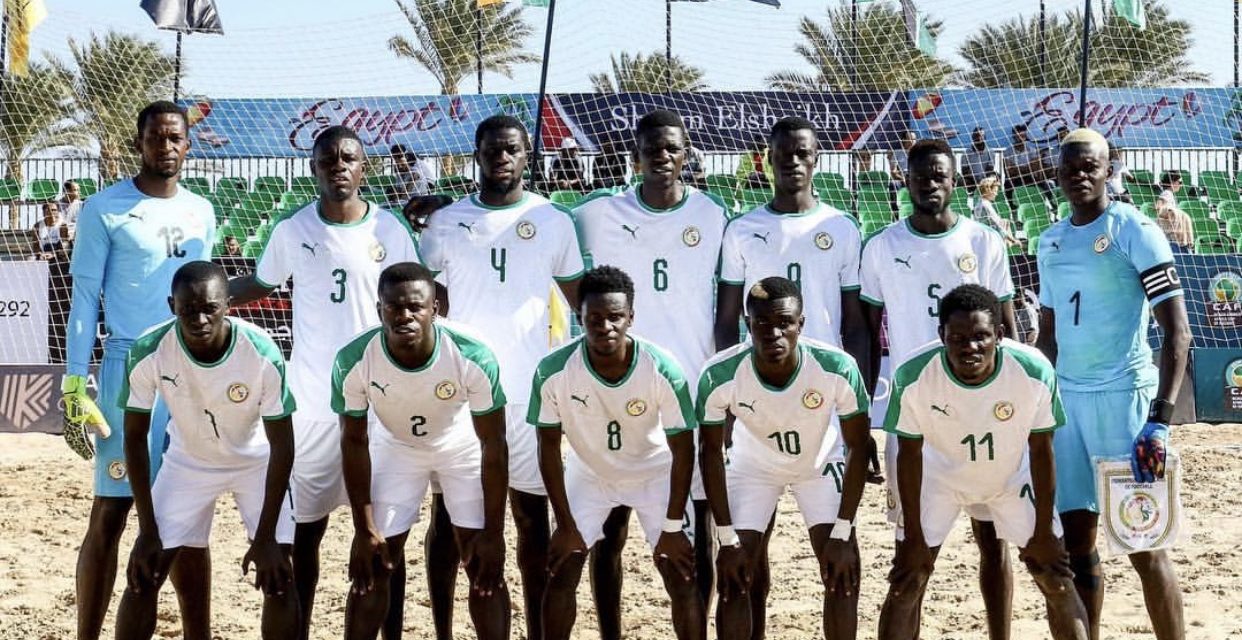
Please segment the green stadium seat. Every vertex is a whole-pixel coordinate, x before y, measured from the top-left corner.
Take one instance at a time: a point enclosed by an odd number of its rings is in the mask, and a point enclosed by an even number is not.
[[[1057,206],[1057,219],[1063,219],[1072,215],[1071,207],[1068,202],[1059,202]]]
[[[882,221],[886,224],[892,221],[892,210],[888,203],[860,202],[859,205],[857,218],[862,221],[877,220]]]
[[[179,180],[179,185],[184,187],[194,193],[205,197],[211,193],[211,187],[207,177],[196,176],[194,177],[184,177]]]
[[[33,202],[50,202],[56,199],[60,192],[60,185],[55,179],[37,179],[29,182],[27,186],[26,195],[26,200]]]
[[[865,186],[857,191],[857,195],[859,204],[865,203],[882,203],[891,207],[891,202],[890,193],[886,186],[877,187],[873,186]]]
[[[1007,244],[1007,253],[1011,256],[1021,255],[1025,254],[1026,250],[1025,246],[1021,244]]]
[[[887,220],[875,219],[864,219],[861,224],[862,235],[866,238],[871,236],[881,231],[891,223]]]
[[[257,238],[253,238],[246,240],[242,247],[242,254],[244,257],[257,259],[262,253],[264,246],[264,242],[259,241]]]
[[[221,242],[228,236],[232,236],[242,242],[244,242],[248,234],[247,231],[231,220],[217,227],[216,233],[217,237]]]
[[[243,177],[223,177],[218,179],[215,188],[216,192],[224,188],[244,193],[249,191],[249,183],[247,179]]]
[[[98,192],[98,184],[94,178],[74,178],[73,181],[78,185],[80,197],[84,199]]]
[[[1227,222],[1234,219],[1242,219],[1242,202],[1236,201],[1227,201],[1219,204],[1217,210],[1217,215],[1220,220]]]
[[[1039,235],[1029,235],[1027,240],[1026,249],[1026,253],[1033,256],[1038,255]]]
[[[898,208],[905,204],[913,204],[907,187],[903,187],[896,192],[896,201]]]
[[[1178,205],[1193,219],[1210,219],[1210,209],[1206,203],[1196,200],[1184,200]]]
[[[1012,194],[1012,199],[1015,205],[1032,204],[1037,204],[1043,206],[1047,206],[1046,200],[1042,191],[1038,186],[1020,186],[1014,188]]]
[[[294,191],[287,191],[281,195],[279,200],[276,204],[276,209],[285,212],[295,210],[300,208],[314,199],[314,194],[310,194]]]
[[[1242,240],[1242,220],[1234,219],[1226,223],[1226,235],[1234,240]]]
[[[1000,217],[1007,220],[1013,221],[1014,211],[1010,208],[1009,204],[1002,199],[999,199],[993,202],[993,206]]]
[[[887,171],[877,170],[861,171],[857,174],[856,179],[857,186],[861,188],[869,186],[876,187],[881,186],[887,189],[891,177]]]
[[[378,190],[381,193],[385,193],[396,188],[398,184],[397,176],[381,174],[365,177],[364,184],[374,190]]]
[[[236,189],[233,185],[226,185],[222,187],[220,185],[212,194],[214,201],[225,204],[231,207],[235,206],[243,200],[248,194],[248,192]]]
[[[1129,191],[1134,206],[1140,207],[1144,204],[1154,204],[1157,194],[1149,190],[1139,190],[1135,189]]]
[[[1199,173],[1198,185],[1204,189],[1212,202],[1238,199],[1238,193],[1231,181],[1228,172],[1222,171],[1203,171]]]
[[[1042,203],[1037,204],[1031,203],[1026,203],[1018,206],[1017,213],[1018,219],[1024,224],[1031,220],[1045,220],[1051,223],[1051,215],[1046,206]]]
[[[818,190],[819,199],[827,204],[843,211],[849,211],[852,207],[852,194],[843,188],[839,188],[827,187]]]
[[[1219,224],[1214,220],[1210,219],[1202,219],[1192,218],[1192,228],[1193,232],[1196,237],[1203,236],[1212,236],[1220,234]]]
[[[899,207],[898,211],[898,215],[899,219],[903,219],[908,217],[913,214],[914,210],[913,204],[906,204]]]
[[[565,207],[572,208],[576,206],[585,197],[580,193],[575,191],[560,190],[549,193],[549,200],[555,204],[559,204]]]
[[[1051,221],[1047,219],[1032,218],[1025,221],[1023,225],[1023,230],[1028,238],[1036,237],[1040,235],[1052,225]]]
[[[812,182],[813,186],[817,191],[825,189],[845,189],[845,180],[843,175],[833,172],[818,172],[813,175]]]
[[[764,189],[742,189],[739,193],[738,200],[743,213],[767,204],[772,197],[772,193],[768,190]]]
[[[1195,243],[1195,249],[1196,253],[1208,255],[1218,255],[1230,253],[1233,249],[1233,245],[1226,236],[1215,235],[1211,236],[1201,236],[1196,238]]]
[[[256,193],[271,193],[276,198],[286,190],[286,186],[285,179],[280,176],[262,176],[255,179],[253,190]]]
[[[967,189],[963,187],[956,187],[951,194],[951,208],[960,213],[969,214],[972,210],[970,206],[970,195]],[[898,202],[900,206],[900,198]]]
[[[1154,220],[1157,215],[1154,204],[1155,203],[1144,203],[1139,206],[1139,211],[1145,216],[1149,218]]]
[[[710,174],[705,177],[705,190],[716,195],[732,194],[736,191],[737,185],[737,180],[735,176],[730,174]]]
[[[318,187],[316,178],[313,176],[299,176],[292,179],[290,187],[290,191],[299,194],[305,194],[314,197],[318,195]]]
[[[1150,170],[1138,169],[1130,170],[1130,175],[1125,178],[1124,182],[1129,185],[1134,185],[1140,187],[1146,187],[1146,190],[1150,190],[1155,183],[1155,179],[1153,174]]]
[[[474,184],[472,180],[466,176],[454,175],[450,175],[438,179],[435,184],[436,191],[456,191],[469,192],[474,190]]]
[[[21,196],[21,186],[14,178],[4,178],[0,180],[0,202],[11,202],[20,200]]]

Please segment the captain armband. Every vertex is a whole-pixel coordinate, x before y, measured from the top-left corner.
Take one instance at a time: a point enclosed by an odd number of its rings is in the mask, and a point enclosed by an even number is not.
[[[1171,293],[1180,292],[1182,288],[1174,262],[1167,262],[1155,266],[1142,272],[1140,277],[1147,299],[1152,300],[1167,297]]]

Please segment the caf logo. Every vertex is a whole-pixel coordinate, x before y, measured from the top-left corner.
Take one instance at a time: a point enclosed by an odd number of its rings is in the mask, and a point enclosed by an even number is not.
[[[1228,364],[1225,370],[1225,378],[1227,386],[1234,388],[1242,388],[1242,359],[1232,361]]]
[[[633,417],[637,417],[643,415],[647,409],[647,405],[645,401],[641,399],[632,399],[626,403],[626,410],[627,414]]]
[[[682,239],[684,244],[689,247],[696,247],[701,241],[701,232],[696,226],[688,226],[683,230]]]
[[[117,481],[121,480],[126,476],[127,470],[125,463],[119,460],[115,460],[110,462],[107,468],[108,476],[112,479]]]
[[[516,233],[518,237],[524,240],[528,240],[532,238],[536,235],[536,228],[534,224],[528,221],[521,221],[516,228]]]
[[[821,232],[815,235],[814,240],[815,246],[821,250],[829,250],[833,245],[833,239],[831,235],[826,232]]]
[[[376,262],[382,262],[386,256],[386,248],[379,242],[377,241],[371,245],[369,249],[369,256]]]
[[[240,403],[246,400],[249,395],[249,390],[247,386],[241,383],[234,383],[229,386],[227,390],[227,397],[234,403]]]
[[[812,389],[805,392],[802,397],[802,403],[805,408],[813,410],[819,408],[823,403],[823,397],[821,393]]]
[[[1106,234],[1101,234],[1094,239],[1093,248],[1098,255],[1104,252],[1110,247],[1110,240]]]
[[[1143,533],[1152,529],[1160,519],[1159,507],[1153,496],[1143,491],[1136,491],[1122,499],[1119,510],[1119,514],[1122,524],[1134,533]]]
[[[978,265],[976,256],[972,253],[965,253],[958,258],[957,265],[960,271],[967,274],[972,273],[976,270]]]
[[[448,400],[454,397],[456,393],[456,387],[451,381],[445,380],[436,385],[434,392],[437,398],[443,400]]]
[[[993,408],[993,414],[996,419],[1000,421],[1007,421],[1013,417],[1014,413],[1014,408],[1013,404],[1007,401],[1000,401],[995,404]]]
[[[1223,303],[1234,302],[1238,302],[1242,297],[1242,278],[1232,272],[1227,271],[1216,274],[1210,281],[1209,289],[1213,302]]]

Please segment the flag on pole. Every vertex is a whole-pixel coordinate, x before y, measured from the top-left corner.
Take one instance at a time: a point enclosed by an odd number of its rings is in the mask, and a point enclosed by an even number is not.
[[[936,41],[927,26],[924,15],[914,6],[913,0],[901,0],[903,15],[908,35],[912,45],[929,57],[934,57],[936,53]]]
[[[222,25],[217,12],[214,0],[141,0],[140,5],[149,15],[158,28],[190,33],[197,32],[223,34]]]
[[[1116,14],[1133,24],[1140,30],[1145,30],[1146,24],[1146,19],[1144,5],[1142,0],[1113,0],[1113,7]]]
[[[48,16],[43,0],[5,0],[4,10],[9,19],[8,52],[10,63],[9,70],[14,76],[27,76],[30,48],[30,33]]]

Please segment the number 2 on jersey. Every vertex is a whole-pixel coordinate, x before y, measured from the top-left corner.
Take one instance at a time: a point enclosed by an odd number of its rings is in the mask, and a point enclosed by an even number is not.
[[[184,239],[184,231],[179,227],[161,227],[157,234],[164,240],[166,251],[166,257],[185,257],[186,253],[180,244]]]
[[[345,299],[345,287],[347,279],[347,272],[341,268],[337,268],[332,271],[336,288],[330,295],[330,301],[334,303],[342,303]]]
[[[422,430],[426,423],[426,418],[423,416],[416,415],[411,417],[411,432],[413,436],[420,437],[428,435],[428,431]]]

